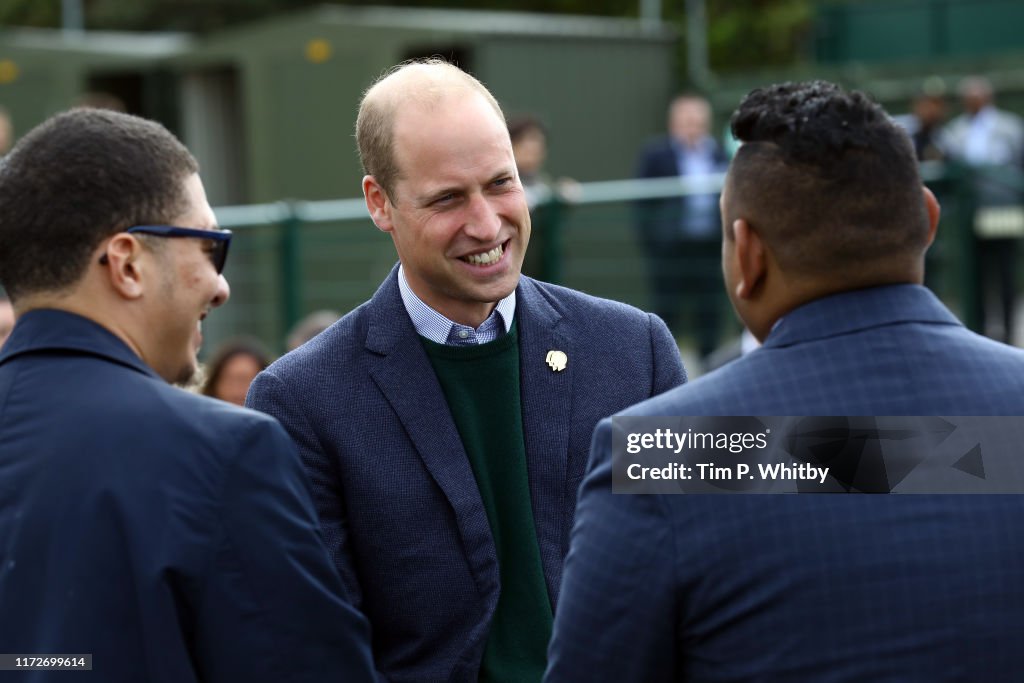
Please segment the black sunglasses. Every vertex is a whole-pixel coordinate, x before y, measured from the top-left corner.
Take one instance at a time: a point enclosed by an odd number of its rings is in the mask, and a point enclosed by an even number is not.
[[[223,272],[232,235],[231,230],[209,230],[163,225],[141,225],[128,228],[125,232],[132,234],[144,234],[165,237],[191,237],[209,240],[215,243],[215,249],[208,253],[218,275]]]

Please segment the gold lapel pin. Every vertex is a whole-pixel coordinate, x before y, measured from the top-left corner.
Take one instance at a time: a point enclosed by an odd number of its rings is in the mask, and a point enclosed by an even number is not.
[[[555,372],[559,372],[565,369],[567,362],[567,356],[563,351],[557,350],[550,350],[546,356],[546,364]]]

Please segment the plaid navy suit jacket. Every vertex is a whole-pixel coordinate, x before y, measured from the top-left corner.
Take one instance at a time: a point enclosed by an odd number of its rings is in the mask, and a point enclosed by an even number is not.
[[[612,495],[611,490],[611,420],[603,420],[596,431],[588,473],[582,486],[545,681],[627,682],[698,681],[1014,681],[1024,668],[1024,497],[1013,495]],[[1024,352],[968,332],[926,288],[903,284],[848,292],[814,301],[791,312],[774,327],[763,347],[709,375],[624,411],[622,415],[1024,415]]]
[[[249,405],[276,416],[296,441],[310,476],[324,535],[351,596],[371,621],[377,669],[391,681],[475,681],[500,588],[495,545],[472,470],[433,368],[399,296],[396,266],[371,300],[350,313],[310,343],[278,360],[256,379],[248,398]],[[556,604],[575,506],[575,496],[585,468],[592,431],[599,419],[686,381],[676,344],[661,319],[636,309],[523,277],[517,290],[516,316],[520,348],[522,415],[531,498],[542,565],[552,605]],[[567,353],[568,367],[556,374],[544,362],[550,349]]]

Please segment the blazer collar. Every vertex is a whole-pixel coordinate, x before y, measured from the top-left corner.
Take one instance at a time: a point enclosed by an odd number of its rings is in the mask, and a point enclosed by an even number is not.
[[[377,357],[370,365],[370,375],[391,404],[429,472],[452,506],[471,567],[478,579],[480,590],[493,601],[498,578],[496,552],[480,494],[456,427],[425,350],[400,298],[396,266],[369,302],[365,348]],[[521,276],[517,291],[516,318],[519,332],[522,415],[529,482],[534,509],[545,511],[534,517],[550,596],[556,596],[560,579],[560,555],[542,549],[561,547],[565,519],[551,511],[571,510],[564,499],[574,367],[574,349],[568,330],[562,329],[559,304],[530,278]],[[570,360],[564,370],[557,372],[546,365],[546,354],[553,350],[562,350]]]
[[[526,276],[521,276],[516,292],[518,303],[516,313],[521,325],[525,322],[529,325],[544,329],[554,328],[562,318],[562,314],[556,307],[559,303],[554,299],[549,299],[534,280]],[[521,310],[524,314],[520,315]]]
[[[368,309],[366,348],[372,352],[386,355],[397,347],[412,340],[418,341],[418,335],[401,299],[398,281],[398,264],[394,265],[390,273],[372,297]],[[533,280],[522,275],[516,290],[516,317],[519,321],[521,336],[528,329],[550,330],[556,326],[562,317],[553,300],[549,300],[541,291]]]
[[[396,266],[375,293],[366,309],[367,321],[365,347],[370,354],[368,372],[393,409],[428,471],[451,505],[466,554],[466,559],[476,578],[478,590],[490,611],[496,605],[498,586],[498,570],[496,550],[480,493],[474,482],[474,476],[442,390],[414,326],[402,302],[398,285]]]
[[[529,277],[521,277],[517,292],[518,302],[516,316],[518,322],[520,354],[520,392],[526,459],[536,532],[550,600],[554,606],[560,588],[562,552],[567,543],[566,530],[570,528],[574,505],[566,498],[574,493],[567,488],[567,474],[575,375],[582,370],[575,361],[579,358],[577,341],[568,325],[562,325],[561,302],[549,295],[550,287],[541,287]],[[557,371],[546,363],[549,351],[562,351],[569,360],[564,369]]]
[[[396,264],[370,300],[367,310],[368,320],[365,344],[368,351],[379,354],[386,355],[404,343],[418,342],[416,330],[402,302],[398,282],[398,264]]]
[[[882,286],[839,293],[818,299],[798,307],[781,318],[769,334],[764,344],[765,348],[780,347],[850,333],[865,329],[899,323],[914,322],[953,325],[962,325],[931,291],[920,285],[903,284]]]
[[[0,352],[0,364],[18,355],[41,351],[72,351],[97,356],[141,372],[157,379],[163,380],[117,336],[96,322],[73,313],[54,309],[40,309],[30,311],[20,316],[11,335]]]

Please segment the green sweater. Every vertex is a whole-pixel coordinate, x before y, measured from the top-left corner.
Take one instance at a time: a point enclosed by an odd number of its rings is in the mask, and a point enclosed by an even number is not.
[[[446,346],[422,339],[445,396],[474,473],[495,542],[500,572],[500,594],[492,621],[481,668],[480,681],[540,681],[546,665],[546,650],[552,627],[552,608],[547,592],[533,518],[525,454],[520,395],[518,334],[514,324],[509,333],[489,343],[472,346]]]

